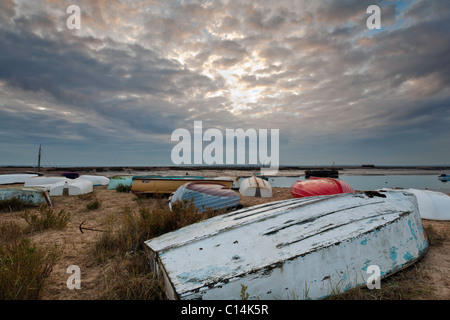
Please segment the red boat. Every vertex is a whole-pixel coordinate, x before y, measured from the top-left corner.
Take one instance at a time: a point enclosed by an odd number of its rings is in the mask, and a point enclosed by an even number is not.
[[[318,178],[312,177],[308,180],[302,181],[297,181],[293,183],[290,189],[291,195],[296,198],[312,196],[327,195],[337,194],[344,193],[354,193],[354,189],[350,185],[344,181],[331,178]]]

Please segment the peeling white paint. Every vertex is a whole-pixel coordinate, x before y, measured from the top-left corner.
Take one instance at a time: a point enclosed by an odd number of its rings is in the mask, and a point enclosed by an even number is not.
[[[369,265],[379,265],[382,277],[388,275],[413,262],[424,253],[428,245],[426,241],[414,194],[398,191],[387,191],[382,193],[385,197],[362,193],[302,198],[279,201],[247,208],[209,219],[147,241],[152,268],[161,276],[168,297],[174,299],[240,299],[241,285],[245,285],[251,299],[317,299],[364,284],[370,275],[366,272]]]

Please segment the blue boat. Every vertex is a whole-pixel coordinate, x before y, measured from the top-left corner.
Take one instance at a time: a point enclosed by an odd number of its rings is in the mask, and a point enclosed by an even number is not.
[[[438,178],[440,180],[444,182],[449,181],[450,181],[450,175],[445,174],[441,174]]]
[[[206,182],[189,182],[179,187],[174,194],[170,197],[169,205],[172,210],[172,204],[177,201],[191,201],[200,212],[204,212],[211,208],[212,210],[227,209],[225,210],[236,208],[240,206],[240,197],[237,192],[234,191],[220,183]]]

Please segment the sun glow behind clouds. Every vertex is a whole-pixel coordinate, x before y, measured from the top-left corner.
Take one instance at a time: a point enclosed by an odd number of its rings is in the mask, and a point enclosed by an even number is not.
[[[246,82],[241,79],[246,76],[258,77],[258,71],[263,70],[267,67],[263,60],[258,57],[257,54],[250,55],[252,56],[227,67],[215,68],[215,62],[217,57],[212,56],[204,66],[203,74],[213,79],[222,78],[224,81],[224,87],[214,93],[208,95],[208,97],[226,97],[229,99],[231,107],[229,107],[228,111],[233,114],[239,114],[244,110],[249,110],[263,98],[266,87],[262,85],[251,86]]]

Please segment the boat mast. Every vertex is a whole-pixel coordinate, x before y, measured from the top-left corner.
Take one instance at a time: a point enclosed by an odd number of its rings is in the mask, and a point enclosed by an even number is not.
[[[41,162],[41,144],[39,148],[38,161],[38,172],[40,172]]]

